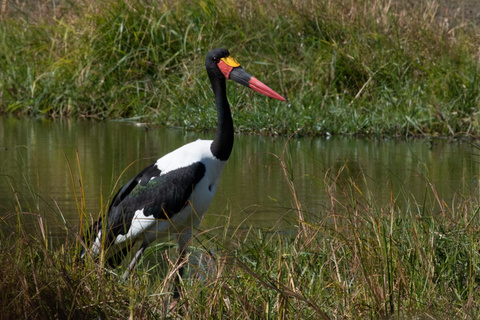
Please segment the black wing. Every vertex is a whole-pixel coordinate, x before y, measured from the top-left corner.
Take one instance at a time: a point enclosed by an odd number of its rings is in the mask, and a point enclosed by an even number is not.
[[[125,197],[129,195],[134,188],[139,184],[143,186],[147,185],[149,181],[153,178],[160,176],[161,172],[154,163],[145,168],[136,176],[124,185],[117,193],[114,197],[109,207],[109,213],[113,207],[118,206],[122,202]]]
[[[126,234],[130,228],[132,220],[136,211],[143,209],[145,216],[152,216],[156,219],[168,219],[185,207],[190,196],[195,186],[204,176],[206,169],[203,163],[197,162],[188,166],[170,171],[163,175],[154,163],[143,170],[138,175],[123,186],[115,196],[109,208],[109,218],[108,222],[109,238],[112,240],[120,234]]]

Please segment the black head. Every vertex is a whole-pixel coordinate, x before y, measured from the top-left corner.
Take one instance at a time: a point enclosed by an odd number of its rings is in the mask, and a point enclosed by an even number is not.
[[[205,63],[207,68],[210,65],[217,65],[221,58],[225,58],[231,55],[227,49],[219,48],[218,49],[214,49],[209,52],[206,57],[206,61]]]
[[[284,101],[286,100],[277,93],[254,77],[247,73],[234,58],[230,56],[228,50],[220,48],[212,50],[207,54],[205,64],[210,79],[212,83],[224,83],[225,79],[229,79],[234,81],[251,89],[269,97]]]
[[[218,67],[218,63],[220,62],[222,58],[225,58],[230,56],[228,50],[221,48],[217,48],[219,49],[214,49],[209,52],[206,57],[205,65],[208,73],[209,75],[213,75],[216,77],[224,77],[224,76]]]

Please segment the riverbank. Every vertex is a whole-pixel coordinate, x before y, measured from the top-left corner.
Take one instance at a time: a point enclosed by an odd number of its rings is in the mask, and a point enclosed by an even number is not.
[[[15,7],[9,4],[0,20],[1,45],[0,50],[0,113],[48,117],[90,117],[102,119],[122,118],[151,122],[163,126],[176,126],[191,130],[213,130],[217,124],[211,90],[204,69],[204,55],[213,47],[227,47],[235,58],[251,73],[288,98],[287,104],[253,94],[234,84],[228,84],[236,131],[263,134],[288,134],[295,131],[305,135],[430,136],[477,136],[480,132],[478,62],[479,33],[477,25],[451,8],[436,2],[421,2],[414,5],[400,1],[344,1],[339,3],[327,1],[222,2],[221,7],[216,1],[192,2],[121,1],[111,0],[100,3],[86,1],[81,3],[59,2],[38,8]]]

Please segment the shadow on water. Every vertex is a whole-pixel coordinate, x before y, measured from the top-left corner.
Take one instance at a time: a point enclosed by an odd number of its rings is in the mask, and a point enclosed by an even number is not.
[[[34,213],[41,217],[49,207],[60,213],[57,217],[43,217],[52,224],[65,219],[74,229],[79,224],[80,198],[84,197],[85,211],[95,217],[99,215],[101,207],[121,185],[158,157],[184,144],[197,139],[212,139],[214,133],[187,132],[177,129],[139,127],[125,122],[104,122],[81,120],[58,121],[9,118],[0,118],[0,214],[3,219],[15,213],[15,206],[26,206],[21,211]],[[470,142],[450,142],[443,140],[415,140],[406,142],[393,140],[375,140],[332,137],[328,138],[302,138],[289,140],[286,158],[303,208],[311,215],[320,215],[331,203],[326,191],[329,177],[336,177],[339,173],[354,182],[360,190],[368,190],[371,202],[388,203],[392,196],[401,204],[406,193],[421,202],[432,182],[440,199],[450,200],[457,192],[470,193],[476,191],[479,173],[477,150]],[[291,230],[295,222],[292,197],[277,158],[282,156],[287,139],[283,137],[269,137],[237,135],[232,156],[225,169],[215,198],[204,220],[203,228],[215,227],[220,215],[229,215],[231,228],[253,226],[286,231]],[[131,163],[116,187],[116,180]],[[82,182],[84,194],[79,191]]]

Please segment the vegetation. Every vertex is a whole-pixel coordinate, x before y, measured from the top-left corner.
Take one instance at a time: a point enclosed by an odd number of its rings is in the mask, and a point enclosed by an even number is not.
[[[220,217],[215,229],[199,233],[193,243],[188,276],[183,279],[181,300],[172,301],[173,276],[176,271],[176,255],[171,246],[160,244],[148,250],[149,258],[140,266],[130,282],[125,283],[119,280],[125,266],[112,270],[90,260],[81,261],[75,253],[81,248],[81,225],[77,230],[63,221],[60,209],[52,208],[50,212],[39,212],[36,208],[39,200],[32,185],[32,195],[21,194],[9,177],[1,177],[9,181],[15,210],[2,217],[0,256],[0,319],[147,319],[170,318],[210,319],[214,318],[349,319],[403,319],[407,318],[476,319],[480,316],[479,268],[480,264],[479,199],[475,194],[459,193],[448,203],[439,197],[432,182],[423,199],[416,198],[406,190],[391,190],[392,196],[389,204],[379,205],[364,183],[365,176],[352,176],[346,164],[337,171],[327,170],[317,183],[323,185],[326,196],[322,212],[307,212],[297,200],[294,175],[286,164],[288,156],[278,157],[280,166],[284,170],[286,186],[290,187],[292,208],[286,208],[282,216],[292,209],[296,217],[293,233],[278,233],[240,225],[233,228],[228,223],[231,211]],[[66,234],[60,244],[53,245],[43,217],[50,214],[58,221],[58,227]],[[79,215],[83,215],[81,201],[79,197]]]
[[[270,134],[284,134],[300,129],[299,134],[394,135],[476,135],[480,133],[479,116],[479,67],[478,62],[479,28],[453,15],[434,1],[418,2],[376,0],[308,1],[277,0],[273,1],[163,1],[153,0],[131,1],[119,0],[70,2],[65,1],[3,1],[0,25],[0,113],[53,117],[133,118],[137,121],[152,121],[160,125],[175,126],[198,130],[211,129],[217,125],[212,95],[203,65],[205,54],[214,47],[226,47],[252,73],[288,98],[288,104],[264,98],[236,85],[229,85],[229,97],[234,110],[237,131]]]

